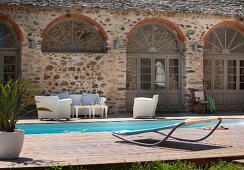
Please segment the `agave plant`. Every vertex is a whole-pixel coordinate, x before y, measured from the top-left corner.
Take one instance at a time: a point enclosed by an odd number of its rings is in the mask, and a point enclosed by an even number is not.
[[[14,132],[15,130],[15,126],[18,120],[25,114],[27,114],[35,110],[31,109],[27,111],[27,107],[36,103],[34,97],[39,91],[39,89],[30,87],[28,81],[22,81],[18,79],[17,81],[10,80],[4,85],[0,84],[0,132]],[[50,109],[44,108],[36,108],[39,110],[48,110]]]

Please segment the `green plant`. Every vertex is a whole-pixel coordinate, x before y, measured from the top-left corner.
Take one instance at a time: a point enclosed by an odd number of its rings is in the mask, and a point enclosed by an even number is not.
[[[211,163],[205,166],[200,166],[190,162],[185,161],[167,162],[162,162],[158,161],[156,162],[134,163],[133,163],[131,167],[125,168],[127,167],[122,167],[118,169],[121,170],[244,170],[244,166],[231,162],[220,161],[216,163]],[[60,163],[58,164],[44,169],[47,170],[85,170],[87,169],[83,169],[82,166],[71,166],[73,165],[64,166]],[[107,168],[105,169],[115,170],[119,168],[112,169],[114,168]]]
[[[218,162],[217,164],[213,164],[209,169],[210,170],[244,170],[244,167],[238,164],[232,162],[228,162],[230,163],[223,161]]]
[[[219,161],[218,163],[213,163],[206,166],[198,166],[192,163],[184,161],[177,161],[175,162],[168,162],[170,163],[162,162],[154,162],[138,163],[134,163],[130,169],[131,170],[244,170],[244,168],[242,165],[236,164],[232,162]]]
[[[27,111],[27,107],[36,103],[34,97],[39,91],[39,89],[35,88],[31,88],[28,82],[29,81],[22,81],[18,79],[17,81],[9,80],[5,85],[1,84],[0,85],[0,132],[14,132],[15,130],[15,126],[17,122],[24,114],[28,114],[30,112],[34,111],[34,109],[31,109]],[[36,109],[41,110],[50,111],[49,109],[45,108],[38,108]]]
[[[195,164],[188,162],[183,161],[178,161],[176,162],[171,162],[167,163],[163,162],[158,162],[142,163],[137,163],[133,164],[131,169],[134,170],[201,170],[197,168]]]
[[[45,168],[45,170],[85,170],[87,169],[83,169],[82,166],[75,166],[75,167],[71,165],[65,166],[63,166],[60,162],[59,164],[51,166],[52,167]]]

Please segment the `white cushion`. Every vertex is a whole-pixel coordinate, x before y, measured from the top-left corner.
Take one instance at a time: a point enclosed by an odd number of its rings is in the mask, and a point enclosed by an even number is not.
[[[97,94],[85,93],[82,95],[81,102],[83,105],[91,105],[96,103],[97,101],[98,103],[98,98],[99,96]]]

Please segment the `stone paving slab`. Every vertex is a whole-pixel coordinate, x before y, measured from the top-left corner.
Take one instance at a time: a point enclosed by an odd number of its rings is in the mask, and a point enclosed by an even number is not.
[[[0,161],[0,168],[8,168],[17,167],[21,168],[30,167],[51,166],[60,163],[64,165],[83,165],[106,164],[136,162],[162,160],[195,159],[227,158],[233,160],[240,159],[244,159],[244,127],[232,127],[228,130],[218,130],[206,140],[198,143],[193,143],[170,141],[161,146],[151,147],[146,147],[129,144],[118,139],[111,135],[111,133],[73,133],[59,134],[25,135],[24,146],[19,159],[8,161]],[[177,136],[182,137],[196,138],[209,132],[208,130],[198,129],[179,129],[176,133]],[[149,139],[161,137],[158,134],[152,133],[134,136],[137,139],[145,138]]]

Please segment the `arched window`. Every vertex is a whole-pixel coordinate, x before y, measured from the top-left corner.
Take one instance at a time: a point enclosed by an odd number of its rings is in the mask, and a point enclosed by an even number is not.
[[[242,99],[244,98],[244,33],[240,32],[233,28],[225,26],[222,26],[212,31],[209,35],[205,41],[204,46],[204,58],[203,62],[204,66],[203,69],[204,77],[204,84],[207,94],[213,96],[215,100],[216,107],[223,108],[244,108],[244,103]]]
[[[0,48],[17,48],[18,46],[18,44],[15,35],[13,33],[5,24],[0,21]]]
[[[157,110],[174,109],[182,109],[183,106],[181,98],[182,94],[182,70],[181,72],[182,64],[181,59],[182,55],[181,51],[181,43],[178,38],[174,33],[172,29],[162,24],[158,23],[146,23],[135,30],[129,37],[126,50],[127,54],[126,67],[127,111],[132,110],[134,98],[139,96],[142,97],[150,97],[154,94],[159,94],[160,98],[157,106]]]
[[[209,34],[208,38],[205,42],[204,47],[204,52],[207,53],[211,53],[216,54],[216,53],[220,54],[239,53],[244,53],[244,42],[243,33],[241,33],[234,29],[229,27],[221,27],[219,28],[214,30]]]
[[[106,44],[103,40],[100,34],[97,30],[96,27],[87,22],[78,20],[65,20],[56,24],[51,28],[48,31],[45,35],[42,44],[42,51],[45,52],[84,52],[101,53],[106,52]]]
[[[16,80],[19,76],[19,53],[18,49],[19,43],[16,36],[14,31],[12,31],[8,25],[1,21],[0,22],[0,83],[5,83],[10,79]]]
[[[146,24],[141,27],[134,32],[129,39],[127,45],[127,52],[144,52],[165,53],[172,53],[179,52],[181,51],[178,45],[179,45],[178,40],[171,32],[168,28],[159,24],[152,23],[154,24]]]

